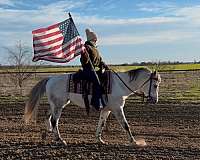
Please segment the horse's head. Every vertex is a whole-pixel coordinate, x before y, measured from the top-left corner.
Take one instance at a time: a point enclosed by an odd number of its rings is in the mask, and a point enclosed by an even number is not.
[[[151,73],[149,77],[144,83],[144,84],[142,88],[144,95],[147,99],[147,102],[150,103],[157,103],[158,101],[159,83],[160,85],[161,79],[160,74],[156,71],[152,73]]]
[[[130,80],[129,80],[135,88],[134,87],[135,91],[130,90],[133,92],[137,95],[142,96],[145,98],[147,98],[147,102],[150,103],[157,103],[158,101],[159,83],[160,85],[161,79],[160,75],[157,71],[153,72],[147,68],[140,68],[136,69],[128,71],[129,76]]]

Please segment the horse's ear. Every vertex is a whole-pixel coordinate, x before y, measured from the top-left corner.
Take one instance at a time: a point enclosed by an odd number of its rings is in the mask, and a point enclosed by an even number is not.
[[[157,71],[155,70],[153,74],[156,75],[157,75]]]

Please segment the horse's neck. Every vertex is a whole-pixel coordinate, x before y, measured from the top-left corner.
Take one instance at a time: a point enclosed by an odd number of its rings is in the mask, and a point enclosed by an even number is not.
[[[147,75],[139,76],[141,78],[137,78],[134,80],[130,80],[130,76],[129,76],[128,72],[121,72],[123,73],[118,73],[118,74],[124,82],[125,83],[124,85],[122,81],[121,83],[121,79],[120,81],[118,77],[117,79],[121,85],[121,87],[125,88],[123,89],[127,91],[127,93],[132,93],[132,91],[136,91],[140,89],[141,89],[141,87],[144,83],[148,77]]]
[[[119,72],[118,74],[121,78],[126,84],[129,84],[129,77],[127,73],[125,72]]]
[[[128,74],[129,73],[124,72],[120,72],[118,73],[119,77],[115,75],[115,78],[114,78],[117,84],[117,88],[119,89],[119,87],[122,91],[120,92],[125,96],[126,96],[132,93],[132,91],[138,90],[137,89],[137,85],[135,84],[136,80],[135,82],[130,82],[130,78]],[[121,77],[121,81],[120,79]]]

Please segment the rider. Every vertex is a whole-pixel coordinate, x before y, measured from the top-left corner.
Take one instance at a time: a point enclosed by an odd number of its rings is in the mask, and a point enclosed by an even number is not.
[[[80,59],[82,66],[83,70],[83,74],[86,80],[93,82],[93,93],[91,101],[91,105],[95,107],[98,110],[106,105],[102,97],[102,88],[97,75],[95,71],[95,68],[98,67],[101,71],[104,69],[108,69],[107,65],[103,62],[99,52],[97,48],[97,36],[94,32],[89,29],[85,29],[87,40],[85,43],[86,52],[82,54],[81,55],[81,59]]]

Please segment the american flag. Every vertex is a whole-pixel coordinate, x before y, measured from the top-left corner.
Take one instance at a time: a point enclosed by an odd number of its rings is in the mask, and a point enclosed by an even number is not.
[[[85,51],[85,48],[83,42],[71,17],[70,18],[64,21],[50,26],[45,28],[42,28],[32,31],[33,37],[33,43],[34,55],[33,60],[34,62],[40,60],[45,60],[53,62],[63,63],[68,62]]]

